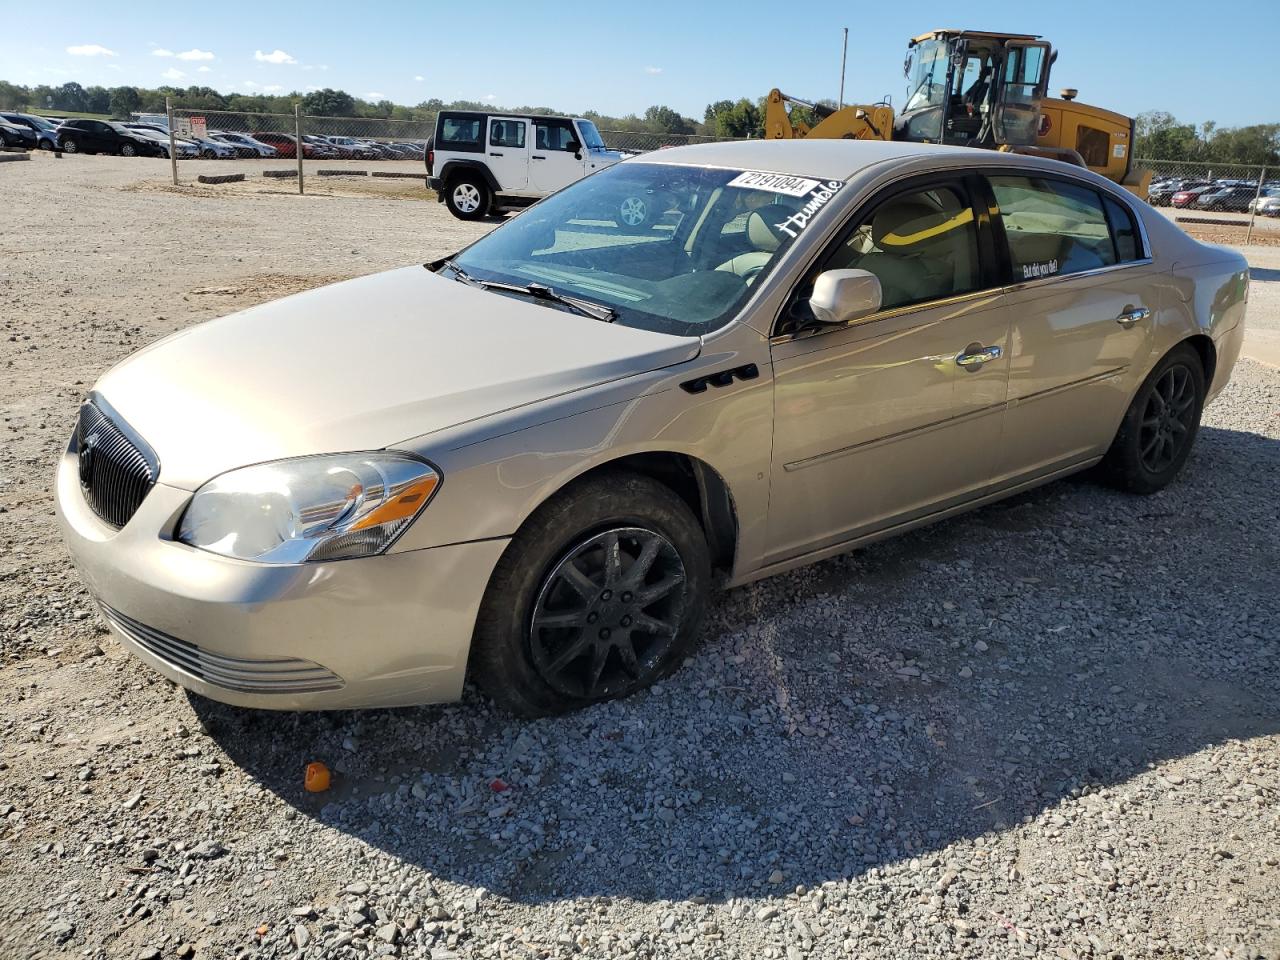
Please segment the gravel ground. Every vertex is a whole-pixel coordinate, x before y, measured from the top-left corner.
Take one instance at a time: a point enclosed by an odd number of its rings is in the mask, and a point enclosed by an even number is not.
[[[0,956],[159,957],[787,957],[1280,957],[1280,517],[1280,371],[1246,360],[1213,408],[1182,480],[1153,498],[1127,497],[1076,478],[878,546],[719,596],[698,657],[653,692],[563,718],[521,723],[496,714],[474,692],[452,707],[303,715],[245,712],[188,696],[126,655],[99,622],[54,532],[51,474],[83,391],[110,362],[179,327],[317,283],[440,256],[487,227],[455,222],[435,203],[205,191],[191,198],[138,182],[168,169],[144,160],[40,158],[2,168],[7,219],[0,235],[0,402],[6,427],[0,453]],[[313,759],[335,768],[335,788],[315,796],[302,791],[302,766]]]

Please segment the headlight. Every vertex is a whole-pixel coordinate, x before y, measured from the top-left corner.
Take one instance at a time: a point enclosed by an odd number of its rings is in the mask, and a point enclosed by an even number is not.
[[[410,455],[391,452],[316,456],[275,462],[233,470],[210,481],[197,490],[179,525],[178,541],[232,558],[282,564],[372,556],[384,551],[428,503],[440,483],[440,475],[426,463]]]

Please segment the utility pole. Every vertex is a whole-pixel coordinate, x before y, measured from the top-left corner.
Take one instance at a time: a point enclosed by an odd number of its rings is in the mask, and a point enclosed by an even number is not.
[[[847,55],[848,39],[848,29],[846,26],[843,30],[843,46],[841,72],[839,95],[839,107],[843,108],[843,103]]]
[[[295,101],[295,128],[296,152],[299,193],[304,194],[304,174],[303,165],[304,151],[301,128],[300,113],[300,104]]]
[[[177,164],[177,156],[174,129],[174,119],[173,110],[170,97],[166,97],[166,110],[168,127],[169,149],[171,163],[172,179],[175,186],[179,184]]]

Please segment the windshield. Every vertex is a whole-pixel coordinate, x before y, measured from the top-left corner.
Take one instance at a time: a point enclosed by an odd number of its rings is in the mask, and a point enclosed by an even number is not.
[[[588,120],[578,120],[577,124],[586,147],[593,150],[602,150],[606,148],[603,140],[599,132],[594,123]]]
[[[911,52],[911,65],[908,77],[909,94],[903,110],[907,112],[942,104],[945,98],[948,57],[946,45],[940,41],[932,40],[918,44]]]
[[[615,165],[541,201],[463,251],[450,262],[473,280],[548,287],[557,293],[607,306],[619,324],[680,335],[699,335],[724,326],[741,307],[755,283],[760,282],[844,184],[838,181],[743,170],[631,162]]]

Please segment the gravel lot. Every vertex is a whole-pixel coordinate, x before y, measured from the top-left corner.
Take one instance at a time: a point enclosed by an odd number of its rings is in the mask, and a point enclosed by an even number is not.
[[[190,697],[133,660],[106,633],[56,537],[50,494],[52,472],[82,394],[108,364],[174,329],[301,288],[446,254],[481,230],[424,201],[204,190],[188,197],[156,185],[169,171],[163,161],[44,157],[0,167],[7,219],[0,235],[0,398],[5,428],[0,464],[0,956],[159,957],[902,957],[1280,957],[1280,497],[1280,370],[1247,360],[1212,409],[1182,481],[1151,499],[1125,496],[1076,478],[866,550],[720,596],[699,656],[658,690],[564,718],[520,723],[496,714],[474,693],[450,707],[317,715],[249,713]],[[1280,278],[1274,268],[1254,284],[1254,321],[1275,328]],[[302,791],[303,764],[314,759],[337,771],[328,794]]]

